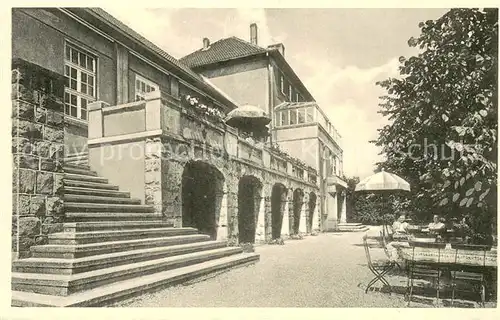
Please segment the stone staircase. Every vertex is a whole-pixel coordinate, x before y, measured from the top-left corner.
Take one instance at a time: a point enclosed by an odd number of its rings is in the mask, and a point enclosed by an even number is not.
[[[339,223],[338,228],[339,226],[339,231],[344,232],[364,232],[368,230],[370,228],[360,223]]]
[[[140,200],[131,198],[129,193],[121,191],[88,167],[86,157],[80,156],[64,166],[65,174],[64,178],[65,188],[64,199],[66,214],[63,232],[50,234],[46,245],[32,246],[30,258],[14,261],[12,267],[12,306],[58,306],[62,307],[79,306],[101,306],[138,294],[181,283],[194,278],[233,267],[251,264],[260,260],[257,253],[243,253],[241,247],[229,247],[225,241],[214,241],[194,228],[174,228],[153,213],[153,207],[141,204]]]
[[[76,165],[81,165],[88,166],[88,151],[84,151],[84,152],[70,154],[68,155],[64,158],[64,162],[65,164]]]

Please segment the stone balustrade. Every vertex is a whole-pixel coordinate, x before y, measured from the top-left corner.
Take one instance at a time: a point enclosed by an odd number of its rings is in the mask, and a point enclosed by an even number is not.
[[[134,141],[164,135],[183,143],[178,145],[171,143],[163,146],[171,157],[193,156],[198,157],[227,157],[251,163],[258,166],[283,173],[297,179],[316,184],[316,174],[294,161],[294,163],[263,143],[252,139],[239,136],[237,130],[228,126],[219,119],[211,118],[198,114],[188,107],[182,107],[178,98],[156,91],[148,94],[146,100],[134,102],[116,106],[110,106],[102,102],[96,102],[89,105],[89,146],[100,144],[115,144],[119,141]],[[190,147],[186,148],[186,141]]]

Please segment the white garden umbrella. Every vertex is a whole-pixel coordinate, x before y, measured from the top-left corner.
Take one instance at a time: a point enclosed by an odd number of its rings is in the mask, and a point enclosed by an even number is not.
[[[394,191],[399,190],[410,191],[410,184],[406,181],[400,177],[394,174],[387,172],[383,170],[364,179],[357,184],[354,191]],[[383,228],[383,233],[385,238],[385,228]],[[385,192],[382,193],[385,194]]]
[[[368,191],[391,190],[401,190],[410,191],[410,184],[406,181],[400,177],[394,174],[393,174],[383,170],[366,178],[359,182],[356,186],[355,191]]]

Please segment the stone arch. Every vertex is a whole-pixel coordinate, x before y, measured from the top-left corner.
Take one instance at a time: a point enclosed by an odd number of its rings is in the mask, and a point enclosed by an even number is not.
[[[303,207],[304,196],[304,192],[302,189],[298,188],[294,190],[293,195],[293,215],[292,232],[293,234],[297,234],[299,233],[300,223]]]
[[[213,239],[217,239],[219,226],[228,224],[222,220],[227,220],[227,212],[223,212],[227,207],[227,197],[225,197],[225,190],[226,188],[224,176],[216,167],[208,163],[201,161],[188,161],[184,167],[181,186],[182,198],[182,227],[196,227],[201,233],[209,235]]]
[[[281,237],[281,233],[284,214],[288,214],[288,212],[285,212],[287,201],[287,195],[288,191],[286,187],[282,184],[278,182],[273,185],[271,196],[271,226],[272,230],[271,237],[272,239],[276,239]]]
[[[316,207],[317,203],[317,197],[316,195],[313,191],[309,193],[308,210],[308,215],[307,232],[310,233],[314,230],[314,223],[317,218],[318,220]]]
[[[238,239],[239,243],[255,243],[255,239],[257,226],[257,222],[262,204],[262,190],[263,186],[260,180],[254,176],[246,175],[239,179],[238,188],[238,232],[239,234]]]

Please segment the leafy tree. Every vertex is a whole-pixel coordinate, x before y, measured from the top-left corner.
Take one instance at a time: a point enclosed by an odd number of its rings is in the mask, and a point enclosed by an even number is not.
[[[449,218],[466,216],[470,218],[474,242],[486,242],[496,227],[498,104],[497,106],[498,60],[498,9],[452,9],[439,19],[419,24],[421,31],[420,37],[408,39],[409,46],[419,48],[419,55],[408,58],[400,57],[400,79],[390,78],[377,84],[386,89],[387,95],[382,97],[380,113],[393,122],[379,130],[380,135],[374,144],[381,146],[387,160],[378,166],[395,173],[408,180],[412,187],[412,211],[427,217],[437,212]]]

